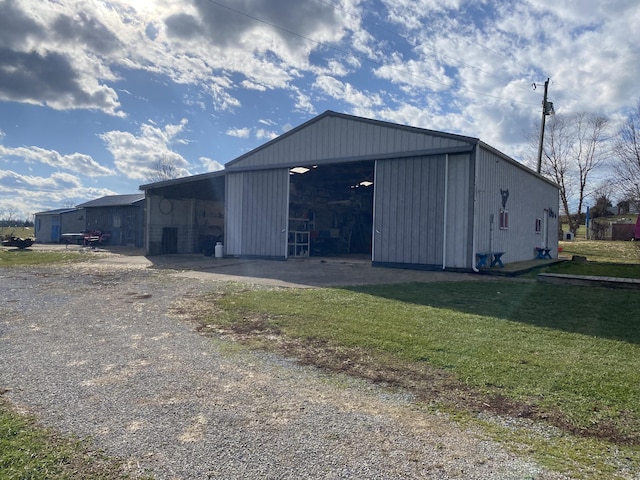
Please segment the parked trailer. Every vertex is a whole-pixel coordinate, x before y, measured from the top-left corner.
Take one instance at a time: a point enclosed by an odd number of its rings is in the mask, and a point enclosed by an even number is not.
[[[107,243],[111,236],[109,233],[96,230],[94,231],[87,231],[79,233],[68,233],[62,234],[62,241],[67,245],[74,243],[81,245],[94,247],[100,244]]]

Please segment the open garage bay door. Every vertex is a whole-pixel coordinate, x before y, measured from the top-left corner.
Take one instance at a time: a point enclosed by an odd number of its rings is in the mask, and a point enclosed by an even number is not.
[[[374,161],[364,161],[347,163],[298,167],[290,169],[290,184],[288,238],[288,256],[360,256],[371,259],[371,248],[373,213]]]

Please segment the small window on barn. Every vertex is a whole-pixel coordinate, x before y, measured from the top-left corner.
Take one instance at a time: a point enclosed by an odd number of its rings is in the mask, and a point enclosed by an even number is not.
[[[508,230],[509,228],[509,214],[508,210],[502,209],[500,211],[500,217],[499,228],[502,230]]]
[[[535,232],[536,234],[540,234],[542,230],[542,219],[540,218],[536,218],[535,225]]]

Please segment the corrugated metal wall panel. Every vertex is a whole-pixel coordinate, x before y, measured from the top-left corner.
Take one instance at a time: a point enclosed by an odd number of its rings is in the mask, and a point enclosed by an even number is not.
[[[289,180],[289,169],[253,171],[239,173],[231,173],[227,176],[226,221],[226,254],[231,255],[271,257],[285,257],[288,216]]]
[[[374,262],[431,265],[442,263],[443,232],[445,155],[378,161],[376,169],[375,215],[374,222]]]
[[[231,168],[261,167],[291,162],[303,164],[321,160],[350,158],[434,148],[461,147],[468,145],[468,141],[445,136],[436,135],[426,131],[412,131],[400,126],[396,127],[339,117],[328,116],[290,136],[280,139],[233,164]]]
[[[558,191],[556,187],[539,178],[533,173],[509,162],[485,148],[478,148],[478,160],[476,234],[476,251],[505,251],[503,262],[514,262],[534,259],[535,247],[540,247],[542,242],[546,241],[553,252],[557,252],[558,232]],[[509,229],[501,230],[499,225],[502,202],[501,190],[510,191],[504,208],[509,212]],[[548,222],[548,237],[544,239],[542,233],[536,234],[536,218]],[[491,222],[492,214],[494,220],[492,227]]]
[[[472,264],[471,253],[472,248],[471,235],[471,227],[472,209],[470,200],[472,196],[471,160],[469,155],[462,155],[450,156],[448,164],[447,213],[447,231],[445,253],[445,266],[451,268],[470,268]]]
[[[52,228],[53,224],[53,215],[40,215],[36,214],[35,219],[35,231],[36,241],[39,243],[47,243],[56,242],[60,240],[53,238],[53,232]]]
[[[241,255],[242,249],[242,208],[244,192],[243,189],[243,181],[244,173],[228,173],[225,178],[225,232],[224,251],[226,255]]]

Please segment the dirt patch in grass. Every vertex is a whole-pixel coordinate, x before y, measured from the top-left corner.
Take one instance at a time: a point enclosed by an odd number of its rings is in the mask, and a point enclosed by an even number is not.
[[[241,319],[230,322],[211,320],[224,316],[210,295],[205,298],[192,298],[175,308],[174,312],[195,321],[199,333],[219,336],[245,345],[294,359],[301,364],[318,367],[328,372],[341,373],[410,392],[420,402],[451,411],[478,413],[488,413],[545,422],[574,435],[602,439],[620,445],[640,445],[640,438],[620,431],[615,425],[603,421],[587,429],[577,427],[558,409],[543,409],[534,402],[517,401],[500,393],[499,387],[489,387],[484,391],[473,388],[456,378],[452,372],[430,365],[427,358],[424,362],[407,362],[386,353],[353,347],[337,346],[323,339],[313,338],[291,338],[269,323],[273,318],[266,314],[254,312],[245,314]]]

